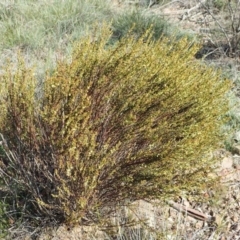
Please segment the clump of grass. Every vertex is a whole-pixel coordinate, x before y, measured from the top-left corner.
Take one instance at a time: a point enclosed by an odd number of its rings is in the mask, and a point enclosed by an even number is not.
[[[74,40],[83,35],[87,27],[96,22],[105,20],[110,17],[112,13],[110,9],[109,4],[105,1],[90,0],[90,1],[83,0],[77,1],[72,0],[68,1],[49,1],[51,2],[42,0],[38,1],[26,0],[10,2],[1,3],[0,14],[2,24],[0,28],[1,39],[1,49],[16,46],[21,46],[21,48],[28,48],[33,49],[40,48],[48,48],[53,49],[57,48],[59,44],[63,44],[70,40]]]
[[[15,1],[1,1],[0,6],[0,33],[1,37],[0,48],[0,67],[2,68],[7,59],[16,60],[16,52],[20,50],[25,56],[25,60],[31,68],[34,64],[38,64],[37,74],[41,80],[44,78],[46,71],[52,71],[55,67],[58,60],[69,56],[72,48],[72,43],[77,39],[85,35],[86,31],[90,29],[95,22],[112,21],[113,13],[109,2],[104,0],[81,0],[77,1],[73,0],[59,2],[54,0],[50,1],[40,0],[41,1],[23,0],[17,0]]]
[[[227,5],[227,1],[221,0],[213,0],[212,2],[213,6],[220,10],[224,10],[225,9]]]
[[[180,32],[180,31],[162,17],[145,13],[145,12],[138,9],[128,10],[124,13],[115,18],[112,23],[112,28],[113,34],[112,41],[120,40],[123,37],[131,30],[131,33],[137,38],[141,36],[147,29],[152,28],[153,33],[152,38],[156,40],[163,36],[167,36],[169,37],[175,35],[175,38],[187,37],[191,37],[189,34]]]

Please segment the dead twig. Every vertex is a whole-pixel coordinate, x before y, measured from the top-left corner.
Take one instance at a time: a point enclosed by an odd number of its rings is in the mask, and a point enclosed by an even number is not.
[[[173,201],[168,201],[168,203],[171,207],[180,212],[185,213],[189,216],[201,221],[210,221],[211,219],[206,215],[202,213],[201,212],[191,208],[189,208],[181,204],[176,203]]]

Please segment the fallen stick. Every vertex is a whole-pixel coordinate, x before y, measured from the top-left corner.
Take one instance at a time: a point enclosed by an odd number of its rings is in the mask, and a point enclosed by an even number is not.
[[[168,203],[171,207],[180,212],[187,214],[189,216],[201,221],[211,221],[211,218],[204,214],[199,211],[193,209],[185,206],[181,204],[176,203],[173,201],[168,201]]]

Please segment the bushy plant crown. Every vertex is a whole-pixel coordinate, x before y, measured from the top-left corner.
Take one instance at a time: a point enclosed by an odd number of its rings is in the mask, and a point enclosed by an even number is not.
[[[122,39],[112,47],[108,43],[112,33],[105,27],[98,38],[88,37],[83,38],[75,45],[71,61],[59,62],[54,74],[46,77],[40,98],[36,97],[37,82],[32,70],[27,69],[21,61],[15,72],[9,67],[1,78],[1,100],[0,131],[5,138],[4,147],[7,157],[2,158],[2,165],[6,174],[1,176],[9,186],[14,178],[31,199],[31,209],[37,209],[39,214],[62,219],[70,223],[77,223],[85,217],[96,221],[96,213],[103,214],[103,210],[127,198],[131,200],[151,198],[159,198],[178,194],[182,191],[197,193],[211,181],[209,174],[215,161],[209,157],[208,153],[219,145],[221,138],[219,132],[227,106],[226,92],[229,88],[228,82],[221,80],[219,73],[198,63],[193,57],[198,47],[184,39],[175,42],[166,38],[152,42],[150,31],[137,40],[130,35]]]

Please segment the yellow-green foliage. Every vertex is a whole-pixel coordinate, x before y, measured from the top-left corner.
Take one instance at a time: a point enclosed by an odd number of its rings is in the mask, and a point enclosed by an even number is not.
[[[62,216],[64,220],[73,223],[81,220],[83,216],[94,219],[94,212],[100,214],[103,207],[112,205],[126,198],[132,199],[157,198],[177,194],[185,189],[187,192],[198,191],[212,180],[207,178],[215,160],[208,157],[208,153],[219,145],[220,139],[219,131],[222,123],[222,116],[227,108],[226,92],[229,88],[227,81],[220,80],[219,73],[196,62],[194,58],[197,48],[185,39],[175,42],[165,38],[153,43],[148,33],[138,40],[130,36],[123,39],[114,46],[107,45],[112,33],[105,27],[98,38],[88,37],[81,39],[75,46],[72,56],[71,62],[59,62],[54,74],[47,77],[44,83],[41,100],[35,98],[36,81],[31,73],[21,65],[14,74],[9,68],[1,79],[2,96],[1,101],[1,119],[0,132],[8,139],[9,149],[15,152],[15,164],[21,164],[24,174],[13,169],[12,176],[21,179],[26,189],[30,193],[42,213],[54,216]],[[35,182],[35,188],[28,182],[24,184],[29,178]]]

